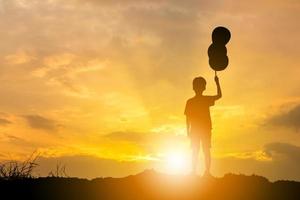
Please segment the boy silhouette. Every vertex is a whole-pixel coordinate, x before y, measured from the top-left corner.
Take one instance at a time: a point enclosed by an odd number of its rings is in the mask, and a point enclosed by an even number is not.
[[[184,113],[186,116],[186,123],[187,133],[191,141],[192,155],[192,174],[196,174],[197,172],[198,154],[199,156],[200,140],[201,142],[203,151],[205,159],[205,171],[204,175],[210,175],[211,153],[210,155],[211,141],[211,131],[212,127],[209,107],[214,105],[214,102],[222,97],[222,95],[218,77],[216,75],[214,79],[217,87],[217,95],[213,96],[206,96],[202,94],[206,88],[206,80],[202,77],[198,77],[194,78],[193,83],[193,89],[195,92],[195,96],[187,100],[187,101]]]

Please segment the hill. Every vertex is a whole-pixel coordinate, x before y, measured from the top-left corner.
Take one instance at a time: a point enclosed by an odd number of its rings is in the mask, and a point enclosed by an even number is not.
[[[259,176],[251,176],[228,174],[221,178],[203,178],[195,176],[171,175],[161,174],[151,170],[147,170],[139,174],[121,178],[98,178],[91,180],[74,178],[52,177],[29,178],[10,180],[0,180],[0,186],[1,196],[11,199],[21,198],[24,199],[60,199],[69,200],[82,199],[86,200],[95,199],[112,200],[116,199],[121,200],[126,200],[169,199],[180,199],[184,200],[195,199],[210,199],[215,200],[219,199],[226,200],[255,200],[270,199],[274,200],[281,199],[293,200],[300,199],[300,182],[290,181],[283,181],[269,182],[266,178]]]

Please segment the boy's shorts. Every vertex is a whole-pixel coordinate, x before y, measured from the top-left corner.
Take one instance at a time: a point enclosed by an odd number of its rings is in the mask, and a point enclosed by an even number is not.
[[[211,129],[205,129],[203,130],[191,131],[190,140],[191,138],[191,145],[192,149],[194,147],[199,148],[200,146],[200,142],[201,140],[202,147],[203,149],[207,149],[211,148]]]

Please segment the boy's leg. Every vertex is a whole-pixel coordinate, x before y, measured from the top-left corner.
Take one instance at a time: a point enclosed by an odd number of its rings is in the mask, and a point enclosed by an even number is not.
[[[205,174],[209,175],[210,174],[211,160],[211,156],[210,149],[209,147],[205,147],[205,149],[203,146],[203,150],[205,159],[205,168],[206,166],[205,170]]]
[[[197,174],[198,157],[199,155],[199,146],[195,146],[197,145],[193,146],[192,153],[192,174]]]
[[[204,155],[205,161],[205,173],[206,175],[210,175],[211,161],[211,154],[210,150],[211,146],[211,131],[208,131],[203,135],[202,140],[202,147]]]
[[[192,174],[197,174],[198,159],[199,155],[200,143],[200,138],[198,137],[191,137],[191,141],[192,155]]]

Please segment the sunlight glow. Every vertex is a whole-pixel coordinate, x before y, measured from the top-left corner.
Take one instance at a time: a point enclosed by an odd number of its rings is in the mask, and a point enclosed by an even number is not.
[[[166,155],[166,168],[169,173],[174,173],[178,174],[187,173],[189,164],[189,160],[187,154],[184,152],[171,152],[167,154]]]

